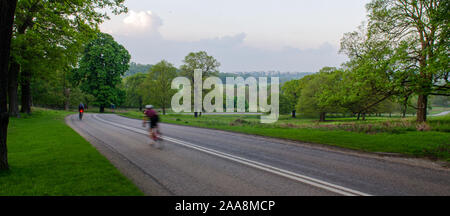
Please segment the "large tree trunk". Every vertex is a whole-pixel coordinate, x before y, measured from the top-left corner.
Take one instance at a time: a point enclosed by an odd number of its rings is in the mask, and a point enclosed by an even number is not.
[[[70,108],[70,89],[64,88],[64,108],[67,112]]]
[[[426,121],[427,119],[427,111],[428,99],[428,95],[419,95],[418,99],[417,110],[417,122],[421,123]]]
[[[9,169],[8,161],[7,156],[7,132],[9,120],[9,114],[7,108],[8,77],[8,69],[10,57],[10,48],[12,32],[12,27],[14,19],[14,14],[16,6],[17,0],[0,0],[0,170],[5,170]]]
[[[9,169],[7,154],[7,131],[9,120],[9,116],[8,112],[3,112],[3,108],[2,111],[0,114],[0,170],[5,170]],[[6,111],[6,106],[5,109]]]
[[[296,118],[296,110],[293,110],[292,113],[292,118]]]
[[[325,112],[321,112],[320,115],[320,122],[325,122],[326,118],[326,113]]]
[[[24,113],[31,113],[32,100],[31,91],[31,74],[29,71],[25,70],[23,70],[21,76],[22,81],[21,84],[21,89],[22,95],[21,102],[22,100],[21,107],[21,112]]]
[[[66,70],[64,70],[63,77],[63,88],[64,104],[64,108],[67,112],[70,108],[70,90],[71,89],[67,88],[66,75]]]
[[[64,85],[63,89],[64,103],[64,110],[68,111],[70,108],[70,95],[71,93],[69,88],[66,88]]]
[[[8,79],[8,87],[9,107],[9,112],[10,116],[17,117],[19,116],[18,95],[18,77],[20,69],[20,64],[19,64],[12,59],[11,58]]]
[[[99,111],[100,113],[104,113],[105,109],[105,106],[104,105],[100,105],[100,110]]]

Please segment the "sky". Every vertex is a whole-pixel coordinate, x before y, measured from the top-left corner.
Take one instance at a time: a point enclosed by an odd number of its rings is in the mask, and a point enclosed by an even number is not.
[[[225,72],[271,71],[292,72],[316,72],[325,66],[339,66],[346,60],[346,56],[338,54],[340,41],[344,33],[354,31],[366,18],[365,6],[370,0],[144,0],[126,0],[126,5],[130,11],[126,14],[111,15],[111,19],[104,22],[100,27],[103,32],[111,34],[117,42],[125,46],[130,53],[134,62],[145,64],[154,64],[164,59],[178,67],[189,52],[205,51],[216,58],[221,64],[220,71]]]

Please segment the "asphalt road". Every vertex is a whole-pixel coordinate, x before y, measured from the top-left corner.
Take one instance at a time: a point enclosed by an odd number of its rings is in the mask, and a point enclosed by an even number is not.
[[[446,111],[441,113],[433,115],[431,116],[444,116],[450,114],[450,111]]]
[[[152,147],[148,144],[147,129],[142,127],[141,121],[110,114],[85,114],[83,121],[79,121],[77,115],[67,116],[66,122],[89,141],[125,175],[131,179],[143,192],[149,195],[260,195],[302,195],[307,196],[324,195],[328,196],[343,195],[450,195],[450,170],[432,162],[426,160],[367,154],[315,145],[214,130],[166,124],[161,124],[161,130],[164,135],[163,148],[159,149]]]

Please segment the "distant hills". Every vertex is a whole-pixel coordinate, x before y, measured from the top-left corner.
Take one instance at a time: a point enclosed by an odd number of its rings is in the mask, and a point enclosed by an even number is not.
[[[249,77],[253,77],[257,78],[262,77],[279,77],[280,81],[280,85],[288,81],[293,80],[300,79],[307,75],[314,74],[311,72],[290,72],[268,71],[254,71],[252,72],[241,72],[227,73],[223,72],[219,73],[219,77],[224,84],[227,77],[242,77],[245,79]],[[148,64],[139,64],[131,61],[129,69],[125,74],[124,77],[130,76],[139,73],[147,73],[151,69],[152,65]]]

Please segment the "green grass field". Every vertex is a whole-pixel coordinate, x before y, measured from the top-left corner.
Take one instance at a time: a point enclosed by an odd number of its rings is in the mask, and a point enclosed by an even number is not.
[[[355,118],[329,118],[329,122],[321,123],[314,119],[302,118],[293,119],[288,116],[281,116],[279,121],[274,124],[259,124],[259,116],[243,115],[225,115],[221,116],[211,115],[204,115],[198,119],[190,115],[172,115],[161,116],[162,122],[183,125],[208,128],[272,137],[306,142],[323,144],[364,151],[369,152],[374,152],[397,153],[417,157],[426,157],[450,162],[450,115],[439,117],[430,117],[429,123],[422,125],[417,125],[413,118],[403,119],[399,118],[377,117],[368,117],[367,121],[355,121]],[[141,119],[142,115],[140,112],[132,111],[120,113],[120,115],[133,118]]]
[[[13,117],[10,121],[8,133],[8,151],[10,167],[10,171],[0,171],[0,196],[14,195],[49,196],[72,195],[105,196],[128,195],[144,195],[130,180],[125,177],[104,157],[90,144],[64,123],[64,118],[69,112],[35,109],[32,115],[26,115],[19,119]]]

